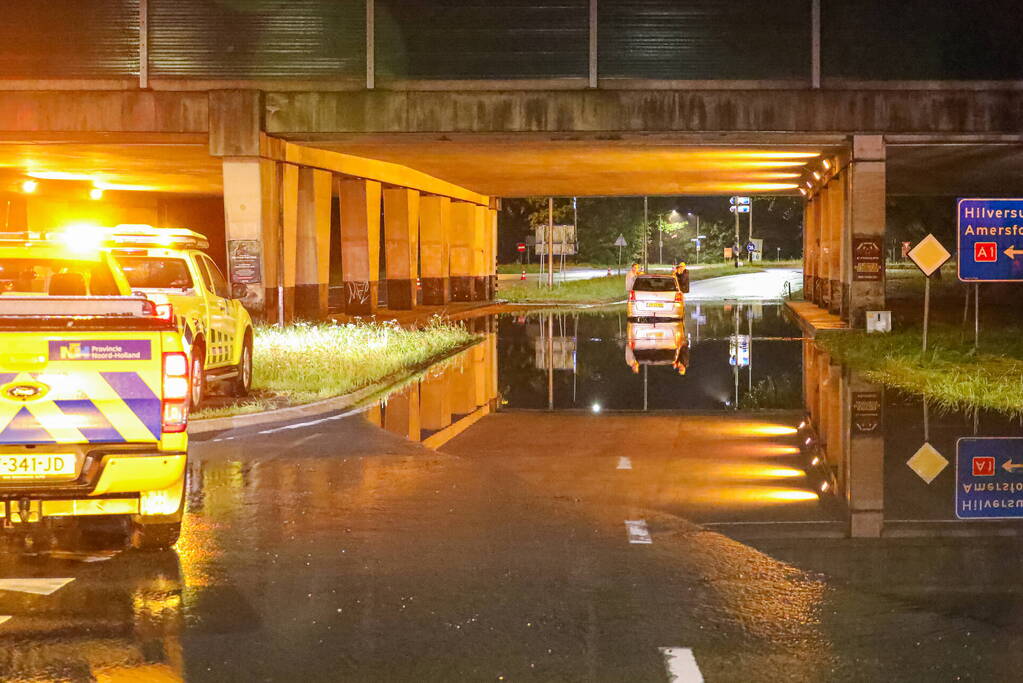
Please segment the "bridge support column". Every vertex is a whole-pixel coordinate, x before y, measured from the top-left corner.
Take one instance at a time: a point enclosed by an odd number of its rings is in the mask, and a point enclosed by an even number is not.
[[[253,157],[232,157],[222,159],[226,241],[229,261],[228,275],[234,296],[240,299],[245,307],[257,318],[271,319],[275,316],[275,288],[278,260],[277,219],[279,212],[279,196],[278,163]]]
[[[432,431],[438,431],[450,425],[452,412],[452,388],[451,377],[454,371],[449,365],[448,369],[434,376],[422,379],[420,390],[421,404],[421,429]]]
[[[402,391],[391,395],[388,399],[384,411],[383,419],[384,429],[397,435],[418,442],[421,436],[420,388],[418,383],[412,383]]]
[[[329,266],[332,188],[332,176],[330,172],[307,168],[301,168],[298,175],[297,210],[297,267],[295,293],[295,312],[298,317],[310,320],[324,320],[328,314]]]
[[[828,186],[826,185],[819,190],[817,196],[818,206],[817,217],[819,244],[818,259],[818,271],[817,296],[816,303],[822,308],[827,309],[830,305],[830,289],[832,240],[830,218],[831,197]]]
[[[473,264],[472,268],[473,280],[473,301],[489,301],[489,270],[487,266],[487,243],[489,235],[489,209],[484,206],[474,206],[473,227]]]
[[[496,267],[498,236],[498,210],[491,208],[489,211],[487,231],[488,230],[488,240],[487,271],[489,283],[489,293],[488,300],[494,300],[497,295],[498,280]]]
[[[842,311],[842,269],[845,226],[845,199],[844,188],[842,179],[836,176],[829,181],[827,187],[828,200],[827,209],[829,252],[828,251],[829,267],[828,294],[829,312],[840,315]]]
[[[375,181],[352,179],[339,181],[341,240],[345,311],[348,315],[368,315],[376,312],[378,304],[378,292],[380,237],[381,184]]]
[[[451,200],[447,196],[422,196],[420,203],[420,226],[421,270],[424,305],[446,305],[450,300],[450,266]]]
[[[454,202],[451,206],[451,234],[450,253],[451,297],[452,301],[465,302],[474,300],[474,282],[473,259],[476,209],[475,205],[463,202]]]
[[[848,220],[846,226],[850,264],[845,284],[849,289],[848,320],[855,329],[865,325],[865,311],[870,310],[883,310],[885,306],[884,247],[886,216],[885,204],[886,191],[885,147],[883,137],[879,135],[854,136],[852,158],[847,170],[849,174],[848,189]],[[852,266],[853,251],[858,249],[862,251],[869,249],[881,263],[881,273],[874,276],[866,272],[857,272]]]
[[[389,188],[383,192],[384,214],[385,261],[386,272],[387,302],[388,308],[394,310],[409,310],[415,307],[417,300],[416,280],[419,276],[419,250],[420,196],[417,191],[403,188]]]
[[[816,238],[814,212],[816,208],[815,199],[812,197],[804,201],[803,208],[803,295],[805,300],[814,301],[814,295],[816,264],[815,248]]]

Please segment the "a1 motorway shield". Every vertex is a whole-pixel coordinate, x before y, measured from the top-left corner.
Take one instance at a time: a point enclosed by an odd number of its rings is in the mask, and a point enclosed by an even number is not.
[[[960,280],[981,282],[1023,281],[1023,199],[960,199],[958,203],[958,271]]]
[[[991,438],[969,437],[958,439],[956,453],[956,476],[955,512],[958,519],[990,519],[1023,517],[1023,438]]]

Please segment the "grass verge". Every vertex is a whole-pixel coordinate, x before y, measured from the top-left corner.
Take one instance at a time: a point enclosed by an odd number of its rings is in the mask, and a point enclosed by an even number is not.
[[[558,283],[551,290],[534,282],[502,282],[497,297],[512,303],[539,303],[588,304],[611,303],[624,300],[626,296],[625,287],[625,275],[604,277]],[[762,268],[747,267],[737,268],[730,264],[718,264],[691,271],[691,282],[720,276],[761,272]]]
[[[302,404],[350,393],[384,379],[402,370],[428,364],[433,360],[472,343],[478,339],[462,325],[444,322],[437,317],[426,326],[418,329],[405,329],[393,323],[296,323],[284,327],[260,326],[255,333],[253,390],[252,396],[240,402],[210,406],[199,411],[193,416],[197,419],[228,416]]]
[[[1016,325],[982,333],[979,353],[972,353],[972,338],[955,325],[935,325],[930,328],[927,354],[921,353],[921,329],[917,327],[884,335],[868,335],[860,332],[823,335],[817,340],[841,362],[863,373],[869,380],[926,398],[938,407],[946,410],[979,409],[992,410],[1013,417],[1023,417],[1023,329]]]

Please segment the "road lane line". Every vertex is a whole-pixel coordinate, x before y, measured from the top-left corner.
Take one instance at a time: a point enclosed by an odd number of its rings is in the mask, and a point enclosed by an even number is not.
[[[0,615],[0,625],[1,625],[12,618],[11,616],[7,615]]]
[[[13,579],[0,579],[0,591],[20,592],[41,595],[50,595],[59,590],[74,580],[74,578],[15,578]]]
[[[691,648],[659,648],[664,657],[669,683],[703,683],[704,679]]]
[[[629,543],[634,544],[652,544],[652,539],[647,528],[646,520],[625,520]]]
[[[631,461],[628,457],[622,456],[618,458],[618,463],[616,469],[621,470],[632,470],[632,465]]]
[[[308,435],[289,444],[288,448],[296,448],[306,443],[323,435],[323,432],[315,432],[315,433]]]

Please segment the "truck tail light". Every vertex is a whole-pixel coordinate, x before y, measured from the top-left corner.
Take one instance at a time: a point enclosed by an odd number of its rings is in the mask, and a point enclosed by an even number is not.
[[[189,364],[187,355],[181,352],[168,352],[163,354],[162,381],[163,386],[162,431],[166,433],[177,433],[184,432],[187,428],[189,388]]]

